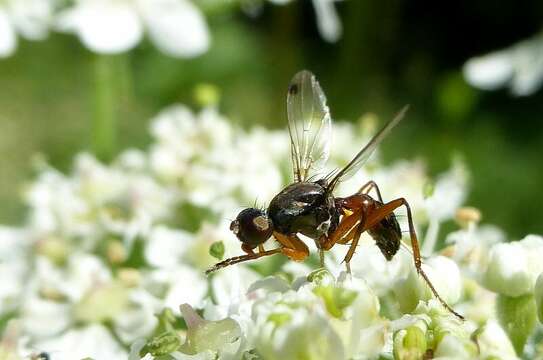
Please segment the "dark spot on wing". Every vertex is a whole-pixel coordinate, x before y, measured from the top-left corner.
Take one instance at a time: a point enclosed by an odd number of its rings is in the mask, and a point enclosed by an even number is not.
[[[288,92],[289,94],[294,95],[298,93],[299,88],[298,84],[291,84],[289,87]]]

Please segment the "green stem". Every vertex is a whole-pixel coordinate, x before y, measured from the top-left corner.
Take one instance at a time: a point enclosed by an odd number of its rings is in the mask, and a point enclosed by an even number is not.
[[[92,147],[95,154],[100,160],[106,161],[110,160],[114,155],[117,135],[117,125],[118,95],[116,84],[116,58],[112,56],[102,55],[98,55],[94,60],[94,110],[92,126]]]

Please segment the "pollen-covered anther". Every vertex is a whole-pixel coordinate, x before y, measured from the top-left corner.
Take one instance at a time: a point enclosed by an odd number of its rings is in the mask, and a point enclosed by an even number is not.
[[[259,231],[265,231],[269,229],[269,223],[267,217],[263,216],[258,216],[253,219],[253,222],[256,227]]]
[[[476,224],[480,222],[482,217],[480,210],[474,207],[469,207],[465,206],[467,207],[462,207],[457,210],[455,215],[455,219],[457,223],[463,227],[468,227],[472,223]]]

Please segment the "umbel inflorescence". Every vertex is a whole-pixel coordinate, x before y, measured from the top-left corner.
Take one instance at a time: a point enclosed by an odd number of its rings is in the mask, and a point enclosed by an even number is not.
[[[128,149],[107,166],[85,152],[76,156],[71,172],[63,174],[37,158],[35,179],[24,187],[24,197],[29,209],[24,227],[16,228],[3,227],[0,232],[0,268],[4,278],[0,287],[0,318],[5,319],[0,354],[8,358],[24,358],[45,351],[55,359],[91,358],[96,359],[165,359],[368,359],[381,357],[402,359],[433,358],[488,358],[511,359],[541,356],[538,316],[542,317],[543,280],[537,278],[542,271],[543,239],[535,234],[511,244],[497,226],[481,225],[478,210],[462,207],[467,193],[468,173],[460,160],[454,160],[449,171],[430,179],[422,162],[401,160],[384,166],[377,156],[338,191],[348,195],[369,179],[379,182],[384,198],[406,197],[412,206],[419,236],[422,240],[423,268],[442,297],[467,319],[461,322],[434,300],[430,291],[414,270],[409,247],[402,247],[396,257],[387,262],[371,238],[364,236],[351,262],[352,276],[344,272],[343,258],[347,248],[339,247],[326,254],[325,269],[319,269],[316,255],[301,263],[272,259],[228,268],[208,278],[203,272],[219,258],[238,255],[239,243],[227,226],[244,205],[264,206],[291,179],[287,132],[257,128],[241,131],[212,107],[194,113],[183,105],[175,105],[161,112],[151,123],[152,144],[145,150]],[[330,167],[340,167],[350,160],[352,149],[361,147],[376,129],[376,118],[368,116],[353,124],[336,122]],[[440,223],[456,220],[456,230],[447,234],[440,232]],[[397,213],[402,230],[406,229],[404,213]]]

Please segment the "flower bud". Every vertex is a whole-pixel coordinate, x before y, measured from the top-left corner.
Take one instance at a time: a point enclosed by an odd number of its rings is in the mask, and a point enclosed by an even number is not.
[[[498,319],[501,325],[509,337],[518,355],[523,353],[524,346],[527,340],[536,324],[536,306],[533,295],[529,294],[524,296],[514,297],[508,297],[504,295],[499,295],[496,303]]]
[[[209,249],[209,254],[215,258],[219,260],[222,260],[224,256],[225,252],[225,247],[223,242],[221,241],[217,241],[212,243]]]
[[[66,242],[61,239],[53,237],[50,237],[41,242],[37,243],[37,252],[42,255],[46,257],[52,262],[57,265],[63,265],[68,258],[70,250]]]
[[[218,351],[238,341],[241,335],[241,328],[237,322],[230,318],[217,321],[209,321],[205,320],[198,315],[190,305],[186,304],[181,304],[180,310],[187,325],[188,329],[185,343],[181,346],[180,350],[187,354],[197,354],[208,350],[213,351]]]
[[[517,359],[515,351],[511,342],[501,326],[494,320],[489,320],[484,326],[476,330],[473,335],[474,338],[479,347],[481,359],[497,359],[510,360]]]
[[[194,92],[194,97],[197,103],[202,106],[213,106],[218,104],[220,100],[221,95],[220,91],[217,86],[211,84],[205,83],[200,83],[195,87]]]
[[[486,287],[493,291],[507,296],[514,297],[533,293],[535,282],[537,277],[543,270],[543,238],[535,235],[529,235],[522,240],[517,242],[495,244],[492,248],[490,253],[490,257],[486,271],[483,276],[483,282]]]
[[[427,350],[427,346],[426,335],[420,327],[413,325],[399,331],[394,335],[393,343],[394,353],[395,359],[410,360],[422,359]]]
[[[307,281],[310,282],[314,283],[318,285],[324,285],[333,283],[335,281],[333,275],[325,268],[319,268],[307,274]]]
[[[425,272],[436,290],[447,303],[453,304],[459,300],[462,286],[460,272],[455,262],[443,255],[428,259],[422,266]],[[407,313],[411,312],[418,304],[422,300],[424,301],[433,298],[433,294],[422,277],[412,268],[407,277],[397,283],[394,289],[397,298],[402,312]]]
[[[128,290],[123,286],[119,284],[111,284],[91,290],[74,308],[74,315],[77,320],[87,322],[99,322],[111,320],[114,316],[123,311],[128,303]]]
[[[160,356],[167,355],[179,349],[181,341],[178,335],[173,331],[169,331],[161,334],[155,337],[146,344],[141,351],[139,355],[143,355],[149,353],[154,356]]]
[[[134,268],[122,268],[118,270],[118,278],[119,280],[122,284],[123,285],[128,288],[132,288],[136,287],[141,283],[142,279],[142,277],[140,271]]]
[[[323,299],[326,308],[329,314],[336,318],[342,318],[344,314],[344,310],[348,307],[353,303],[357,296],[357,292],[355,291],[331,285],[325,286],[320,286],[316,287],[313,291],[316,295]]]
[[[476,224],[480,222],[482,216],[480,210],[474,207],[460,207],[456,212],[455,216],[455,220],[460,226],[464,228],[468,228],[469,224]]]
[[[435,358],[450,359],[473,359],[477,358],[478,351],[477,346],[473,341],[467,337],[463,337],[457,336],[452,333],[445,333],[439,342],[436,348],[433,353]]]
[[[121,241],[115,240],[109,243],[106,250],[106,255],[108,260],[113,264],[119,264],[123,262],[127,259],[127,252],[125,247]]]

